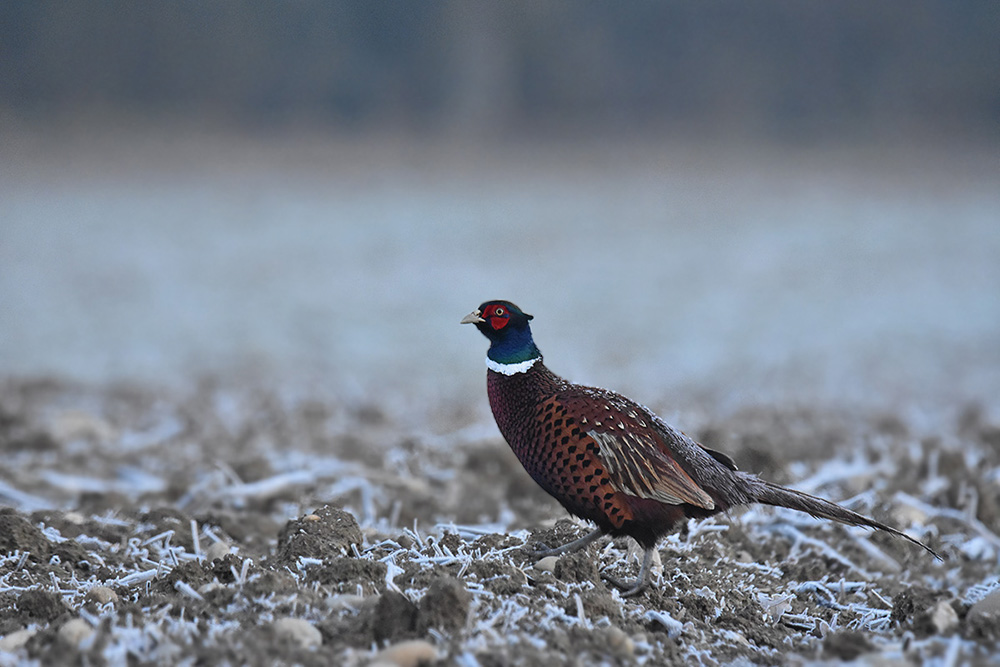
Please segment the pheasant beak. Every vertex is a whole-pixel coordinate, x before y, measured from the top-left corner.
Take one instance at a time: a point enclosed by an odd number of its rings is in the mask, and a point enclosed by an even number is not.
[[[463,324],[471,323],[474,324],[485,322],[485,319],[481,317],[481,311],[477,309],[464,317],[462,319],[460,323]]]

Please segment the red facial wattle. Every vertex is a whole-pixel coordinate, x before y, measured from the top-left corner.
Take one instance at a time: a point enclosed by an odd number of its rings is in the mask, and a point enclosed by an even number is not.
[[[483,316],[494,331],[498,331],[506,326],[509,322],[509,317],[504,308],[499,305],[491,305],[485,309]]]

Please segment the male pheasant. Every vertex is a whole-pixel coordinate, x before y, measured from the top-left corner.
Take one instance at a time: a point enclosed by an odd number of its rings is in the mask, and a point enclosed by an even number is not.
[[[938,557],[929,547],[892,527],[816,497],[761,480],[757,476],[739,471],[730,456],[705,448],[643,406],[615,392],[570,383],[547,369],[530,333],[529,316],[510,301],[487,301],[460,321],[473,324],[491,341],[486,361],[488,367],[487,388],[491,408],[500,431],[530,476],[571,513],[598,525],[588,536],[538,555],[559,555],[579,550],[605,534],[633,537],[645,552],[636,582],[627,583],[604,577],[632,596],[648,587],[650,561],[658,540],[676,523],[687,518],[702,518],[741,505],[760,503],[789,508],[850,525],[865,526],[882,530],[917,544]]]

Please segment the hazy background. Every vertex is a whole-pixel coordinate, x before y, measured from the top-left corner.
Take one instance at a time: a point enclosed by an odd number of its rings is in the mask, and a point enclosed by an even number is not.
[[[573,379],[613,386],[653,404],[704,395],[739,403],[788,399],[996,405],[1000,387],[1000,4],[994,2],[713,2],[709,3],[459,2],[3,2],[0,17],[0,374],[188,384],[205,375],[254,378],[437,406],[457,402],[485,408],[482,337],[457,321],[486,298],[510,298],[535,315],[535,336],[551,367]]]

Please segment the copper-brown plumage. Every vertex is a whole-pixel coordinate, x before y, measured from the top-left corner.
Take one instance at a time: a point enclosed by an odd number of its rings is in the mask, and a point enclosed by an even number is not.
[[[641,592],[648,582],[649,561],[658,539],[682,519],[702,517],[754,502],[787,507],[851,525],[868,526],[898,535],[934,553],[925,545],[891,527],[819,498],[763,481],[756,476],[739,471],[729,456],[707,449],[663,421],[645,407],[615,392],[572,384],[547,369],[530,333],[529,317],[508,301],[489,301],[461,321],[475,324],[491,341],[487,387],[490,404],[499,429],[530,476],[571,513],[598,525],[592,534],[547,553],[560,554],[585,546],[603,534],[631,536],[646,550],[638,581],[627,586],[629,595]]]

